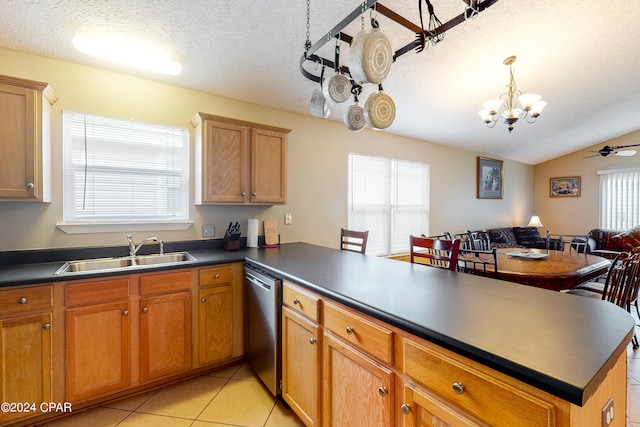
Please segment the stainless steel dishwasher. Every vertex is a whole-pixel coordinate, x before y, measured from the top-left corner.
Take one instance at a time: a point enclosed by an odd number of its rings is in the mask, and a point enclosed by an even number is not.
[[[246,323],[245,350],[247,361],[253,370],[275,397],[281,394],[281,358],[280,354],[281,342],[281,315],[282,293],[282,280],[270,273],[254,265],[246,263],[244,268],[246,293]]]

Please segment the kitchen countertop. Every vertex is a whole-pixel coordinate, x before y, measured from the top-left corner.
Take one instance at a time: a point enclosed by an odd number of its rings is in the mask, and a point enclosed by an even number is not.
[[[212,246],[170,247],[166,252],[188,250],[198,261],[113,272],[53,274],[64,262],[30,255],[12,254],[0,256],[0,287],[53,282],[192,267],[248,260],[321,294],[383,321],[580,406],[584,404],[602,381],[633,335],[634,320],[626,311],[610,303],[502,281],[303,243],[287,243],[278,248],[260,249],[251,248],[228,252]],[[54,254],[53,258],[80,259],[79,254],[100,254],[85,249]],[[19,257],[22,263],[11,262]]]

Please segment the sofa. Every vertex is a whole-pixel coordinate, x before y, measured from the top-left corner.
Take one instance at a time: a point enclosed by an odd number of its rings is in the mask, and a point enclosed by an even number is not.
[[[492,228],[481,231],[488,233],[490,243],[492,248],[528,248],[547,249],[547,237],[543,237],[540,233],[537,227],[503,227],[499,228]],[[561,237],[559,238],[549,238],[549,249],[561,249],[564,243]]]
[[[640,225],[629,230],[624,230],[602,229],[598,228],[590,230],[583,240],[586,240],[586,252],[612,259],[620,252],[636,252],[640,251]],[[575,241],[581,238],[574,238]]]

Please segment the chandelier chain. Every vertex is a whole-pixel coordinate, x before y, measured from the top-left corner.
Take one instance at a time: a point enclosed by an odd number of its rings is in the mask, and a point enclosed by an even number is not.
[[[311,48],[312,44],[310,40],[310,0],[307,0],[306,5],[307,5],[306,16],[306,36],[305,47],[305,51],[307,51]]]

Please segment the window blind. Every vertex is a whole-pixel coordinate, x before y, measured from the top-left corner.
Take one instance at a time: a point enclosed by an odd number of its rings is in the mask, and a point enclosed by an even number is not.
[[[600,178],[600,227],[606,229],[624,230],[632,228],[640,224],[640,169],[632,169],[604,170],[598,171]]]
[[[348,228],[355,230],[369,230],[367,254],[380,255],[409,252],[409,236],[428,233],[428,192],[429,168],[427,164],[377,157],[349,154],[348,208]]]
[[[171,127],[120,119],[64,111],[63,116],[64,174],[64,222],[69,224],[76,223],[114,223],[184,221],[188,218],[189,188],[188,151],[188,129]]]

